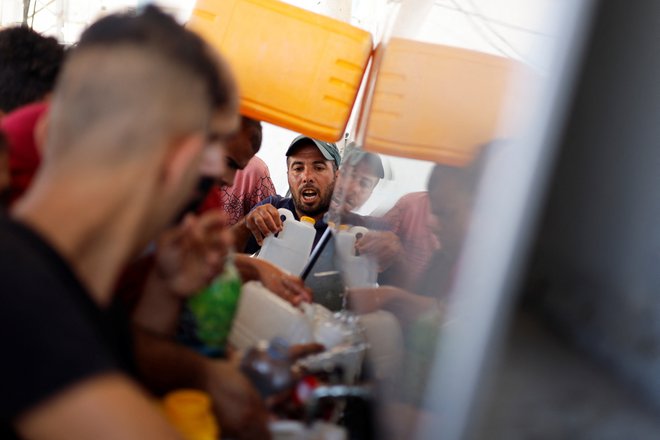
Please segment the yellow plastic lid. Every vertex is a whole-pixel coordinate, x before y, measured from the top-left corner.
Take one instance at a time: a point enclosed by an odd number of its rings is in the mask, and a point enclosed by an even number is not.
[[[342,137],[363,76],[372,52],[372,38],[368,32],[340,21],[275,0],[198,0],[187,26],[201,35],[227,59],[238,82],[241,101],[241,113],[246,116],[278,125],[324,141],[334,142]]]
[[[313,225],[316,223],[315,219],[312,218],[307,216],[303,216],[299,218],[301,222],[305,222],[309,223]]]
[[[166,416],[175,429],[182,435],[185,440],[217,440],[220,436],[220,429],[211,411],[211,401],[210,396],[206,393],[198,390],[186,389],[172,391],[166,395],[163,400],[163,408]]]

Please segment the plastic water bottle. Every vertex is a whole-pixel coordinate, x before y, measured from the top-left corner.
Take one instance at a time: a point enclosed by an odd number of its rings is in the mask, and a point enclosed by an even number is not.
[[[202,391],[189,389],[184,389],[171,392],[166,395],[163,400],[163,407],[166,417],[173,426],[185,440],[216,440],[220,438],[220,429],[216,420],[211,410],[211,400],[209,395]]]
[[[258,258],[266,260],[276,265],[282,269],[293,274],[299,275],[303,270],[312,250],[316,231],[314,227],[315,222],[312,218],[304,216],[298,222],[295,218],[292,212],[284,208],[277,209],[282,218],[283,224],[283,229],[276,237],[274,233],[265,238],[261,249],[259,253]]]
[[[247,351],[241,362],[241,370],[250,380],[263,397],[267,397],[288,389],[294,386],[296,379],[291,369],[292,363],[288,353],[289,345],[281,338],[275,338],[269,343],[262,341]]]
[[[193,315],[195,324],[195,333],[200,342],[204,344],[205,352],[210,355],[218,354],[223,350],[228,338],[236,311],[240,295],[242,282],[237,269],[234,264],[233,253],[230,253],[225,264],[223,272],[213,280],[209,286],[187,300],[187,305]]]

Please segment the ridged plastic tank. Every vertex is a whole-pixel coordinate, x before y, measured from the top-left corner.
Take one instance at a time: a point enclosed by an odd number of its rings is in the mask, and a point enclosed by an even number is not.
[[[386,46],[379,46],[375,58],[380,60],[372,101],[368,117],[364,146],[366,150],[397,156],[440,162],[462,167],[472,158],[477,147],[495,138],[509,134],[501,123],[501,113],[513,74],[524,74],[520,63],[501,57],[465,49],[393,37]]]
[[[198,0],[187,26],[201,35],[228,60],[239,84],[242,115],[268,122],[326,141],[334,142],[342,137],[373,48],[371,34],[346,23],[275,0]]]

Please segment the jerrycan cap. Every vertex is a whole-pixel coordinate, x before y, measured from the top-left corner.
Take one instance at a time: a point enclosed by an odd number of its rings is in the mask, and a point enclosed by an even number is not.
[[[314,225],[316,222],[313,218],[306,216],[302,216],[301,218],[300,216],[300,221],[303,222],[309,223],[310,225]]]
[[[199,417],[204,415],[211,407],[211,400],[209,395],[202,391],[191,389],[180,389],[167,394],[164,399],[164,404],[165,410],[169,417],[177,418],[184,417]]]

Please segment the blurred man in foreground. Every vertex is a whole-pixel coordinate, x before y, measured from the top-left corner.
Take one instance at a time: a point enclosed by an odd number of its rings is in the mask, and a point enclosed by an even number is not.
[[[6,341],[0,376],[0,430],[16,430],[1,437],[98,439],[178,438],[152,402],[128,375],[136,370],[149,375],[148,361],[134,360],[127,328],[118,325],[110,308],[114,281],[126,260],[165,227],[185,203],[198,176],[199,160],[210,134],[222,140],[238,126],[236,92],[227,68],[212,57],[203,42],[153,7],[138,16],[108,16],[87,30],[62,72],[51,106],[49,132],[42,167],[26,196],[14,207],[11,218],[0,218],[0,265],[2,269],[0,326],[4,334],[16,335]],[[240,432],[243,438],[268,438],[259,400],[243,378],[229,366],[196,357],[174,345],[152,338],[148,343],[160,365],[154,374],[164,371],[170,375],[151,378],[171,387],[196,380],[199,388],[215,387],[234,397],[234,406],[254,408],[253,416]],[[162,362],[167,359],[180,367],[175,370]],[[232,419],[246,419],[245,414],[233,413]],[[146,343],[136,340],[137,352]]]

